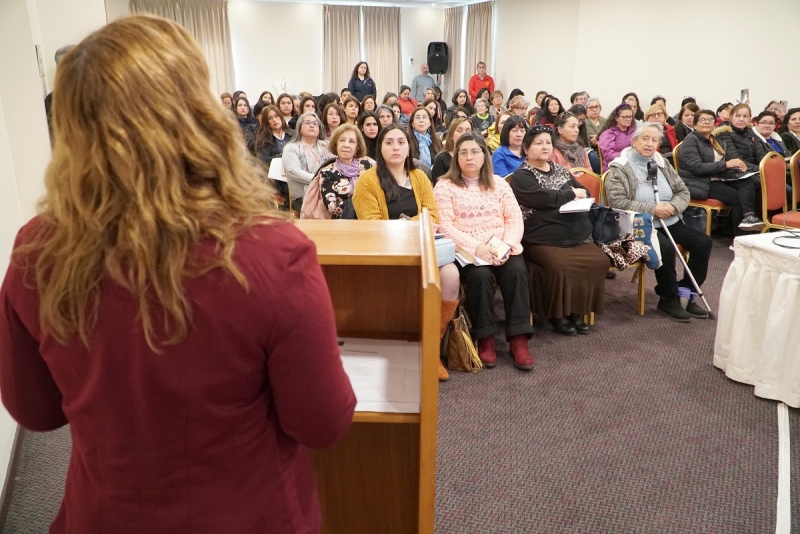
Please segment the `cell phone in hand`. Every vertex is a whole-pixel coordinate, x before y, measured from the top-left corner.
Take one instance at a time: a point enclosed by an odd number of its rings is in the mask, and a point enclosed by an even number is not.
[[[779,102],[779,108],[781,112],[781,113],[785,114],[787,112],[788,108],[788,101],[784,100],[783,100]]]
[[[740,103],[747,103],[749,100],[749,89],[743,89],[741,90],[740,99]]]

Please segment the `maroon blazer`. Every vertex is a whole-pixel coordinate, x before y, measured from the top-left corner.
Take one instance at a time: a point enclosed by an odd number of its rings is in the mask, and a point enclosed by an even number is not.
[[[322,521],[311,466],[305,447],[329,448],[344,436],[351,423],[356,400],[340,360],[331,300],[312,242],[291,224],[283,222],[247,229],[237,240],[234,259],[250,284],[247,292],[222,268],[184,283],[192,309],[192,325],[185,340],[156,354],[147,346],[137,317],[138,307],[130,293],[109,280],[101,283],[98,321],[90,336],[89,350],[77,338],[64,346],[40,329],[37,290],[24,287],[22,272],[12,264],[0,291],[0,390],[5,407],[24,428],[46,432],[70,423],[73,445],[64,498],[51,533],[317,533]],[[15,246],[25,242],[37,222],[36,218],[20,231]],[[200,244],[197,254],[209,254],[210,242]]]

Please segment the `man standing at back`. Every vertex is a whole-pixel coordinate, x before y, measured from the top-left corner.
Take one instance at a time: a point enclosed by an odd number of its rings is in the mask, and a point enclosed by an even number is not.
[[[483,88],[487,88],[491,94],[495,89],[494,79],[486,73],[486,66],[485,62],[481,61],[477,65],[477,73],[470,78],[468,88],[471,101],[474,105],[479,90]]]
[[[429,74],[429,64],[423,63],[420,69],[421,73],[414,78],[411,84],[411,94],[414,99],[421,104],[424,100],[424,93],[427,88],[433,88],[436,84],[434,79]]]

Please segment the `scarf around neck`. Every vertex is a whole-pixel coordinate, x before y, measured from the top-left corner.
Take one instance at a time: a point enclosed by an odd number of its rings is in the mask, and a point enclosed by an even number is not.
[[[351,187],[350,191],[354,191],[355,184],[360,172],[360,165],[358,160],[354,158],[349,164],[343,162],[337,157],[334,164],[336,169],[349,180]]]
[[[421,134],[414,129],[414,135],[417,142],[419,146],[420,157],[419,158],[423,163],[429,167],[432,165],[431,160],[430,150],[429,148],[432,143],[432,141],[429,133]]]
[[[585,167],[585,149],[576,141],[570,144],[564,143],[557,138],[554,141],[554,146],[562,153],[569,163],[571,167]]]

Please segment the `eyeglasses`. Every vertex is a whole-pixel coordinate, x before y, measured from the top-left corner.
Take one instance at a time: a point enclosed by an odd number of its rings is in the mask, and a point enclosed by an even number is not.
[[[596,109],[600,109],[600,106],[598,105],[592,105],[585,108],[588,110]]]
[[[457,154],[458,154],[459,157],[466,157],[469,155],[471,155],[476,158],[484,152],[479,148],[475,148],[475,149],[468,150],[464,149],[465,150],[459,150]]]
[[[776,123],[772,121],[762,121],[757,123],[760,125],[776,126]]]
[[[701,118],[697,120],[697,122],[703,124],[707,124],[715,122],[715,120],[714,118],[704,117],[706,118]]]
[[[632,120],[633,118],[633,116],[632,115],[628,115],[622,116],[624,115],[619,115],[618,118],[622,120]]]
[[[658,112],[654,112],[649,115],[649,117],[663,117],[664,115],[664,113],[659,111]]]
[[[315,121],[304,121],[303,120],[302,125],[309,126],[318,126],[318,123]]]

